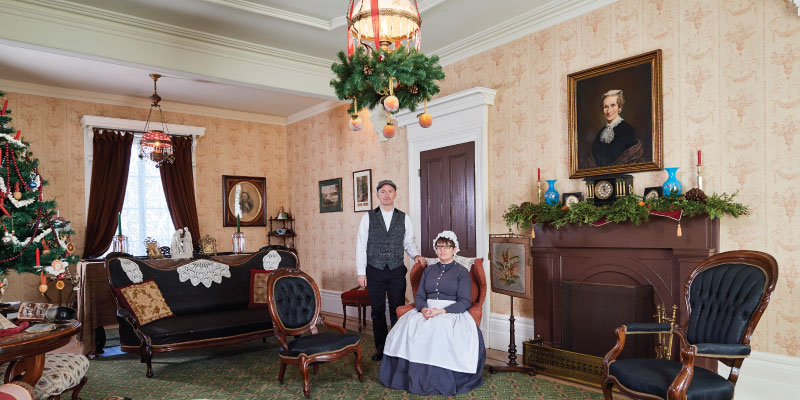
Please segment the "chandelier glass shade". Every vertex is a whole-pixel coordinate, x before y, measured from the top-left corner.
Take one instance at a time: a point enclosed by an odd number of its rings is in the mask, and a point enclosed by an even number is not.
[[[386,51],[396,50],[403,46],[419,50],[420,38],[421,19],[415,0],[351,0],[347,15],[348,25],[348,53],[352,54],[355,48],[361,45],[371,46],[374,42],[374,49],[380,48]]]
[[[149,74],[154,83],[154,93],[150,98],[152,103],[151,104],[145,127],[145,134],[140,138],[139,145],[139,158],[149,160],[153,162],[157,168],[161,166],[165,163],[173,163],[175,158],[173,152],[173,143],[168,133],[167,126],[163,120],[163,116],[160,104],[161,98],[157,93],[156,83],[160,75],[156,74]],[[162,130],[154,129],[150,129],[150,123],[153,112],[153,109],[158,109],[159,117],[162,126]]]

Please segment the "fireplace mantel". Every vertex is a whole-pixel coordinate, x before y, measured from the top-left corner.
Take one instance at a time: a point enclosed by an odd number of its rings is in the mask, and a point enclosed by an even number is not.
[[[683,284],[698,263],[719,251],[719,219],[685,218],[681,220],[682,236],[677,236],[677,222],[668,218],[651,217],[650,221],[638,226],[632,223],[610,223],[600,227],[588,226],[568,226],[558,229],[548,226],[536,226],[532,248],[534,291],[534,333],[547,346],[562,348],[561,315],[561,282],[566,281],[629,285],[653,285],[656,304],[661,304],[668,308],[678,304],[681,323],[686,317],[683,301]]]

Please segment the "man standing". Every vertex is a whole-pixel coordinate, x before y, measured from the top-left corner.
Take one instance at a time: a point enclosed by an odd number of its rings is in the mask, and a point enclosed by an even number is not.
[[[388,297],[390,319],[393,327],[397,320],[396,308],[405,303],[406,280],[405,276],[407,271],[403,261],[403,250],[416,262],[426,263],[425,258],[420,256],[415,241],[410,217],[403,212],[394,208],[397,186],[390,180],[381,180],[377,186],[377,196],[380,206],[364,215],[360,222],[356,246],[356,262],[359,285],[367,288],[369,294],[376,351],[371,360],[378,361],[382,359],[384,345],[388,332],[385,315],[385,301]]]

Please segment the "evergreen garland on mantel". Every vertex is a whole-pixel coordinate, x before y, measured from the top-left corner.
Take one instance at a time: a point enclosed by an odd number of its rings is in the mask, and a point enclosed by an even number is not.
[[[639,196],[633,194],[617,199],[613,204],[596,206],[586,201],[576,203],[569,207],[560,204],[551,206],[544,202],[537,204],[526,202],[519,205],[511,205],[503,217],[508,227],[514,225],[525,230],[531,229],[533,223],[547,224],[559,228],[571,224],[591,224],[602,219],[617,223],[630,221],[637,225],[649,221],[650,211],[682,211],[684,217],[691,217],[705,215],[712,219],[728,215],[736,217],[749,214],[750,210],[747,206],[733,200],[739,192],[729,195],[725,193],[720,195],[715,194],[706,198],[704,202],[689,200],[684,196],[668,196],[652,199],[643,199]]]

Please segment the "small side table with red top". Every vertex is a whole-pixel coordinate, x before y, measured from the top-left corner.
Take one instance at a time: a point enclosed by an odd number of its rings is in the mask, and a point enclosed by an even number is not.
[[[346,308],[348,306],[358,307],[358,331],[361,332],[362,328],[366,326],[366,307],[370,306],[370,302],[368,292],[365,288],[360,286],[342,293],[341,296],[343,311],[343,328],[346,328],[347,317]]]

